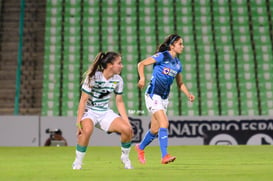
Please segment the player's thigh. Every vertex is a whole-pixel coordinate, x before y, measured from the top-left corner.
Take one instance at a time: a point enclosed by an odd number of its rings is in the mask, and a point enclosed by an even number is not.
[[[114,119],[111,124],[108,130],[110,132],[115,132],[129,134],[131,133],[131,128],[129,124],[124,121],[126,120],[124,120],[120,117],[118,117]]]
[[[164,110],[159,110],[154,113],[153,114],[154,119],[156,120],[157,124],[160,128],[168,128],[169,123],[168,120],[166,113],[165,114]]]

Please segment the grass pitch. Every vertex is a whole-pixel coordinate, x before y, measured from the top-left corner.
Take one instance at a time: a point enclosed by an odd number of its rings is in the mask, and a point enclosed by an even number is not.
[[[130,156],[134,169],[130,170],[124,169],[120,161],[120,147],[94,147],[90,146],[87,151],[82,170],[72,170],[71,166],[75,155],[75,147],[0,147],[0,180],[9,181],[42,181],[46,180],[55,181],[74,181],[79,180],[84,181],[86,180],[125,181],[151,181],[155,180],[186,181],[272,181],[273,177],[273,146],[170,146],[168,149],[171,154],[177,156],[176,161],[167,165],[160,164],[160,152],[159,147],[155,146],[146,148],[146,165],[138,164],[136,152],[132,148]]]

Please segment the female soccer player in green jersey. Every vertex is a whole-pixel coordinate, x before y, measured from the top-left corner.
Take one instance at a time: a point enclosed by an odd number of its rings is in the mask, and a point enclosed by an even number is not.
[[[78,113],[76,123],[78,140],[76,150],[76,157],[72,167],[74,170],[78,170],[82,168],[82,163],[86,152],[90,137],[92,134],[94,127],[96,127],[108,133],[116,132],[120,134],[121,140],[121,148],[122,152],[121,156],[121,160],[126,169],[133,169],[129,158],[129,154],[131,146],[131,141],[133,132],[126,111],[125,105],[122,98],[123,88],[123,80],[120,74],[123,67],[120,54],[113,52],[108,52],[106,53],[99,53],[96,57],[93,63],[85,74],[85,78],[82,85],[82,92],[78,107]],[[116,104],[120,116],[114,112],[109,107],[109,102],[111,95],[114,91],[115,95]]]

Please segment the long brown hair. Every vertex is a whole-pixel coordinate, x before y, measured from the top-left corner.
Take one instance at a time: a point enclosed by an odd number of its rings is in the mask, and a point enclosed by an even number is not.
[[[113,63],[113,61],[117,58],[115,57],[122,56],[118,53],[114,52],[109,52],[103,53],[105,52],[99,52],[96,56],[93,62],[89,67],[87,71],[84,73],[83,78],[84,78],[83,81],[87,78],[88,78],[88,82],[89,84],[92,78],[95,74],[98,71],[102,71],[106,68],[108,63]]]
[[[173,43],[177,41],[181,38],[178,34],[170,34],[170,35],[166,37],[163,43],[159,45],[156,51],[156,53],[160,52],[164,52],[165,51],[170,50],[170,45],[171,45],[175,44]]]

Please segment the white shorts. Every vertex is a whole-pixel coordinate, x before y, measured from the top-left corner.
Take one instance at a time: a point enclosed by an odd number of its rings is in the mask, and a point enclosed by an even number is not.
[[[163,110],[166,113],[168,105],[168,99],[162,99],[159,95],[155,95],[155,93],[151,99],[150,95],[146,94],[145,95],[145,101],[147,109],[149,112],[154,113],[159,110]]]
[[[106,132],[108,132],[109,128],[111,124],[114,120],[115,119],[120,116],[114,112],[110,109],[104,112],[94,111],[89,109],[88,111],[83,114],[82,120],[87,119],[91,119],[95,127],[96,127]]]

